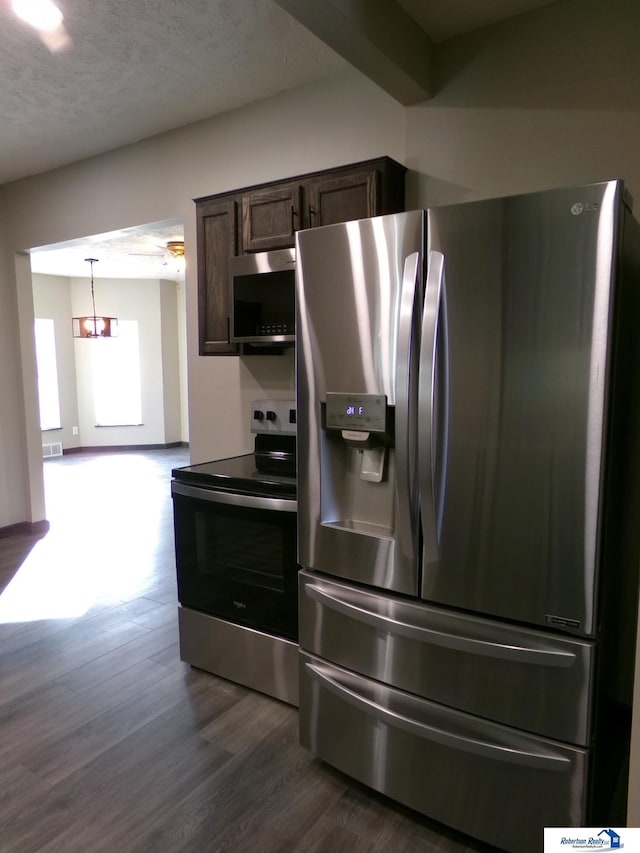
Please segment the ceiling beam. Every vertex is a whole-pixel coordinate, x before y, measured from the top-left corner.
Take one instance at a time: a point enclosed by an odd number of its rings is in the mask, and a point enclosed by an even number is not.
[[[430,65],[432,44],[427,35],[410,16],[393,0],[274,0],[314,34],[403,105],[414,104],[431,97]]]

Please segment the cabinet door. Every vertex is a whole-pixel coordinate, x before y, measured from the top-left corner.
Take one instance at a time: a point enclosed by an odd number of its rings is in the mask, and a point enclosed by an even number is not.
[[[299,182],[277,184],[266,189],[255,189],[242,194],[242,218],[243,252],[262,251],[293,246],[295,241],[295,232],[302,227],[300,219],[302,186]]]
[[[380,211],[379,198],[379,173],[375,168],[345,174],[314,178],[310,183],[308,189],[308,226],[313,227],[338,223],[377,215]]]
[[[221,200],[199,202],[196,207],[197,226],[198,283],[199,329],[199,354],[238,354],[238,345],[230,343],[229,327],[230,305],[229,258],[237,254],[238,216],[238,201],[233,198]]]

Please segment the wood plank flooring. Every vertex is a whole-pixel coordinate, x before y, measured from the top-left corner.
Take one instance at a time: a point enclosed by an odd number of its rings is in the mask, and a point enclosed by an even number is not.
[[[298,745],[296,709],[188,666],[179,661],[170,477],[171,467],[189,463],[186,450],[79,454],[45,462],[45,485],[50,531],[42,538],[18,535],[0,539],[0,853],[157,853],[233,851],[327,853],[480,853],[491,849],[445,829],[359,785],[313,757]]]

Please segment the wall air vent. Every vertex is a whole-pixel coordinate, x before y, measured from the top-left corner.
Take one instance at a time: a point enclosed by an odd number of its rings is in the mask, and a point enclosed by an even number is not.
[[[63,448],[61,442],[53,442],[55,443],[43,444],[42,448],[43,454],[43,459],[52,457],[63,456]]]

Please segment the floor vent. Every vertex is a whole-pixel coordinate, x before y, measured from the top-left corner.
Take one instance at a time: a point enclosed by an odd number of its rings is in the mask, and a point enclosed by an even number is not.
[[[55,442],[53,443],[45,444],[42,446],[43,454],[43,459],[64,455],[63,454],[62,442]]]

